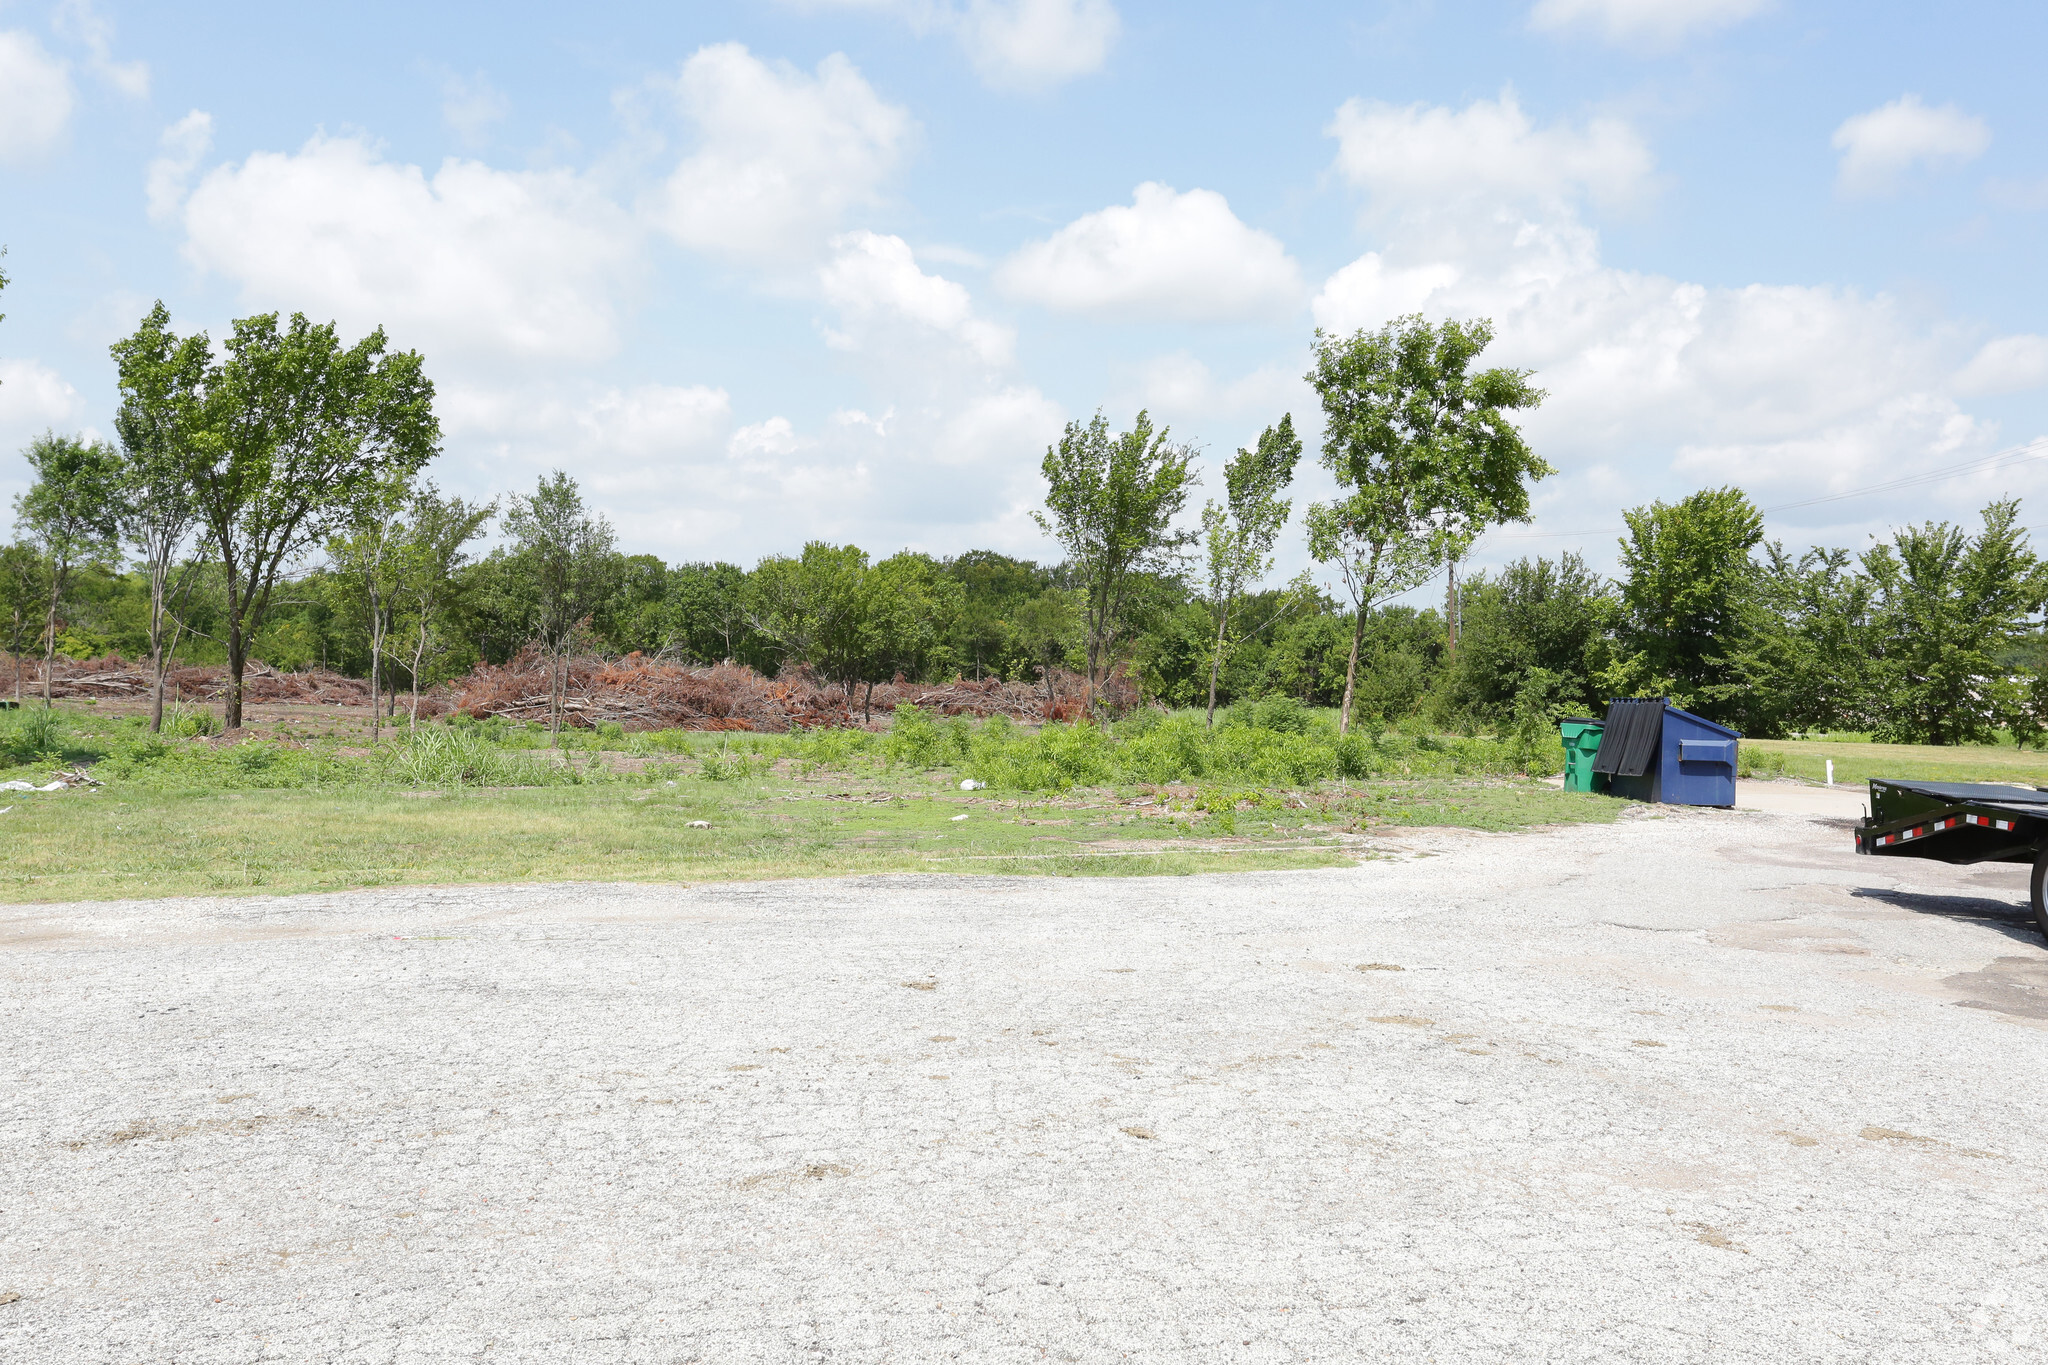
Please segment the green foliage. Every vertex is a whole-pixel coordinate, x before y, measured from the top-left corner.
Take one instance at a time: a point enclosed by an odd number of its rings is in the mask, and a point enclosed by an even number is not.
[[[1529,448],[1508,413],[1540,404],[1545,394],[1529,383],[1529,371],[1496,368],[1470,374],[1471,366],[1494,336],[1490,321],[1430,323],[1416,314],[1346,338],[1316,331],[1315,364],[1307,377],[1319,394],[1326,422],[1321,460],[1345,495],[1333,504],[1312,504],[1307,517],[1311,557],[1337,569],[1356,611],[1351,650],[1355,659],[1371,609],[1427,581],[1448,560],[1459,556],[1485,527],[1528,518],[1528,483],[1554,471]],[[1348,665],[1343,726],[1348,724],[1355,669]]]
[[[1762,540],[1762,515],[1739,488],[1701,490],[1673,505],[1659,502],[1624,513],[1629,532],[1621,543],[1624,666],[1641,680],[1618,694],[1647,693],[1662,679],[1674,681],[1673,702],[1715,720],[1735,720],[1743,687],[1734,660],[1759,590],[1759,571],[1749,554]]]
[[[1588,569],[1579,555],[1567,552],[1557,564],[1545,559],[1515,561],[1492,575],[1474,575],[1461,586],[1461,630],[1454,664],[1445,680],[1444,700],[1451,713],[1494,726],[1508,723],[1516,714],[1528,681],[1541,675],[1544,707],[1566,714],[1599,715],[1606,705],[1598,680],[1613,660],[1612,633],[1617,624],[1619,604],[1612,586]]]
[[[1172,528],[1199,476],[1192,468],[1193,448],[1170,443],[1168,429],[1154,430],[1147,412],[1140,411],[1130,431],[1112,436],[1100,411],[1087,424],[1069,423],[1059,443],[1049,448],[1041,466],[1048,485],[1045,513],[1033,513],[1041,529],[1061,542],[1081,592],[1088,678],[1092,687],[1114,666],[1140,614],[1133,610],[1145,577],[1177,577],[1182,552],[1195,535]]]
[[[1279,425],[1265,429],[1255,447],[1239,449],[1225,467],[1226,502],[1207,502],[1203,515],[1210,607],[1216,632],[1209,652],[1206,696],[1208,715],[1213,721],[1224,654],[1228,646],[1231,612],[1239,597],[1272,570],[1272,547],[1290,512],[1291,503],[1278,495],[1290,484],[1303,447],[1292,426],[1291,414],[1284,414]]]
[[[2026,548],[2026,532],[2018,526],[2018,500],[2007,498],[1984,509],[1982,530],[1975,536],[1947,523],[1928,523],[1895,531],[1891,545],[1878,545],[1862,557],[1872,585],[1873,685],[1888,703],[1872,726],[1879,742],[1951,744],[1988,739],[2000,719],[2012,712],[2026,684],[2000,663],[2023,637],[2026,619],[2041,610],[2048,585],[2041,561]]]
[[[67,725],[62,713],[46,707],[23,708],[0,713],[0,757],[14,764],[54,762],[61,756]]]

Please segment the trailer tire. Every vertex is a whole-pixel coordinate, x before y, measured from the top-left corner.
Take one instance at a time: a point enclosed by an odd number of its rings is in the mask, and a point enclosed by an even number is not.
[[[2031,909],[2039,932],[2048,940],[2048,898],[2044,898],[2044,892],[2048,892],[2048,887],[2044,887],[2044,881],[2048,881],[2048,843],[2044,843],[2037,851],[2030,881],[2030,895]]]

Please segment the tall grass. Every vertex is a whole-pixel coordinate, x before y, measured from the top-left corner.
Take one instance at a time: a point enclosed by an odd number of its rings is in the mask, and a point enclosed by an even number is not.
[[[54,761],[60,756],[67,727],[62,712],[41,707],[23,708],[0,713],[0,758],[10,765]]]

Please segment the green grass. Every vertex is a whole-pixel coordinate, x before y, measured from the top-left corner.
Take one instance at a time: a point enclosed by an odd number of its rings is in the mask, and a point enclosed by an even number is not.
[[[908,872],[1134,875],[1346,865],[1365,853],[1359,832],[1386,825],[1457,825],[1489,829],[1613,819],[1623,803],[1507,779],[1433,779],[1325,786],[1309,792],[1087,790],[1045,798],[960,792],[950,780],[900,773],[792,775],[786,770],[714,782],[691,778],[541,788],[416,792],[387,789],[175,791],[120,786],[29,797],[1,818],[8,854],[0,879],[0,899],[19,902],[198,894],[288,893],[383,885],[576,881],[699,881]]]
[[[1872,777],[1927,780],[2012,782],[2027,785],[2048,785],[2048,755],[2007,745],[1933,746],[1896,745],[1850,740],[1744,740],[1740,743],[1745,754],[1775,755],[1783,761],[1785,775],[1818,782],[1826,780],[1826,761],[1834,760],[1836,784],[1862,784]]]

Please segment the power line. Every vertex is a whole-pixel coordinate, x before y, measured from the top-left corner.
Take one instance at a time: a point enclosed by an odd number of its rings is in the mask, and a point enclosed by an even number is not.
[[[1762,508],[1761,513],[1768,515],[1881,493],[1899,491],[1941,482],[1954,478],[2018,466],[2037,459],[2048,458],[2048,437],[2036,439],[1971,461],[1914,474],[1853,490]],[[1509,540],[1580,538],[1625,533],[1626,527],[1610,527],[1588,530],[1545,532],[1496,532],[1487,537]]]

